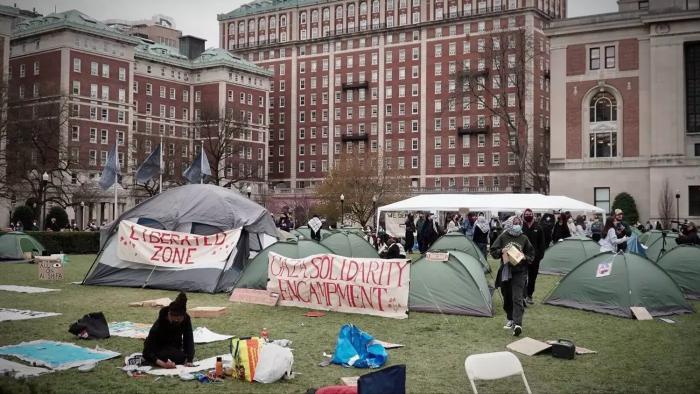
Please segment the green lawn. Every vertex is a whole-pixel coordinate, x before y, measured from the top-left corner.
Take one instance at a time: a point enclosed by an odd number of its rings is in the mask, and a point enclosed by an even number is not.
[[[263,326],[268,328],[271,337],[292,339],[295,359],[294,369],[299,373],[294,380],[267,385],[228,381],[222,385],[205,385],[195,382],[182,382],[175,378],[130,378],[118,369],[124,360],[119,358],[100,363],[92,373],[81,373],[74,369],[50,374],[26,381],[0,377],[0,392],[174,392],[301,393],[310,387],[338,384],[340,377],[364,374],[368,371],[332,366],[318,367],[323,352],[332,353],[338,329],[343,323],[353,323],[382,340],[406,344],[402,349],[389,350],[389,364],[407,363],[407,386],[410,393],[446,393],[470,391],[463,366],[467,354],[501,351],[514,339],[502,326],[504,322],[500,296],[495,296],[496,318],[483,318],[414,313],[406,321],[350,314],[330,313],[321,318],[304,318],[305,310],[297,308],[253,306],[229,303],[227,294],[189,294],[190,306],[229,306],[229,316],[215,319],[194,319],[193,324],[207,327],[215,332],[242,335],[258,334]],[[637,321],[563,308],[538,304],[527,309],[524,324],[524,335],[539,339],[567,338],[582,346],[599,351],[596,355],[579,356],[573,361],[554,359],[548,355],[530,357],[519,355],[533,392],[698,392],[700,388],[698,352],[700,348],[700,318],[697,314],[672,317],[678,324],[669,324],[659,321]],[[17,284],[61,288],[59,293],[25,294],[2,292],[0,306],[64,313],[57,317],[0,323],[0,346],[43,338],[105,348],[127,354],[141,350],[143,341],[117,337],[99,341],[79,341],[67,332],[69,324],[88,312],[103,311],[110,321],[154,322],[157,310],[127,307],[128,302],[167,296],[174,298],[175,292],[71,285],[71,281],[81,280],[94,256],[72,256],[68,264],[65,283],[38,282],[35,265],[0,264],[0,284]],[[517,392],[522,386],[517,378],[494,382],[482,382],[477,385],[484,392]],[[196,346],[197,356],[203,358],[227,352],[228,346],[225,342]],[[556,277],[540,276],[536,298],[538,303],[556,283]]]

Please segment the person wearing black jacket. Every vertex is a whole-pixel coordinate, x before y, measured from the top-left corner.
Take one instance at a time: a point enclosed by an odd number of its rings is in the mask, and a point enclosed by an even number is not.
[[[477,218],[474,228],[473,239],[474,242],[480,250],[485,258],[487,257],[487,249],[489,230],[489,225],[482,213]]]
[[[680,245],[683,244],[700,245],[700,239],[697,233],[697,229],[694,222],[689,222],[682,231],[682,234],[676,238],[676,243]]]
[[[545,235],[543,229],[535,221],[533,211],[529,208],[524,211],[523,218],[523,233],[527,236],[535,251],[535,256],[528,266],[528,279],[525,297],[525,302],[529,304],[533,304],[532,298],[535,288],[535,283],[537,278],[540,262],[544,255],[545,248]]]
[[[552,233],[555,222],[555,218],[553,214],[549,213],[545,213],[538,222],[544,234],[545,250],[549,247],[552,241]]]
[[[414,243],[414,234],[416,229],[416,225],[415,223],[413,214],[409,213],[405,222],[405,247],[406,253],[410,253],[413,249]]]
[[[571,236],[568,226],[567,221],[568,221],[568,217],[566,213],[560,213],[558,220],[555,224],[553,228],[552,235],[552,242],[556,243],[563,239],[568,238]]]
[[[163,368],[174,369],[178,363],[187,366],[192,366],[195,352],[191,319],[186,310],[187,297],[184,292],[180,292],[176,299],[168,306],[161,309],[157,320],[152,327],[144,343],[143,356],[146,361],[153,365]]]
[[[429,213],[427,218],[421,230],[422,245],[420,250],[421,254],[425,253],[439,237],[440,233],[436,222],[434,214]]]

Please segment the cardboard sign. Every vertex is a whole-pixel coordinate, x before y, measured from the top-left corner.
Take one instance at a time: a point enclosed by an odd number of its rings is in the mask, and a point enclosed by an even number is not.
[[[426,258],[428,261],[435,262],[444,262],[448,261],[449,257],[449,252],[427,252],[426,254]]]
[[[199,235],[163,230],[158,230],[140,225],[136,223],[124,220],[119,225],[117,253],[118,259],[152,266],[165,267],[173,269],[212,268],[220,268],[226,261],[231,252],[235,249],[241,233],[240,228],[210,235]]]
[[[51,281],[64,280],[63,265],[59,259],[45,258],[37,258],[38,274],[39,280]]]
[[[511,343],[507,345],[507,349],[527,355],[532,356],[539,353],[551,348],[551,345],[547,343],[533,339],[529,337],[526,337]]]
[[[598,264],[596,272],[596,278],[610,276],[612,269],[613,262],[611,261],[609,262],[605,262]]]
[[[525,257],[523,253],[515,246],[515,245],[511,244],[505,248],[503,248],[509,263],[514,266],[518,265]]]
[[[639,320],[653,320],[653,318],[646,308],[644,307],[630,307],[631,311],[636,319]]]
[[[128,306],[133,307],[164,307],[169,305],[173,301],[169,298],[161,298],[159,299],[155,299],[142,301],[134,302],[129,303]]]
[[[325,254],[314,255],[301,259],[292,259],[270,252],[268,263],[268,291],[279,294],[279,305],[323,310],[365,314],[403,319],[407,317],[410,273],[410,264],[406,260],[373,258],[356,258]]]
[[[197,318],[209,318],[222,316],[228,313],[227,307],[196,307],[194,308],[188,309],[188,313],[190,317]]]
[[[265,290],[252,289],[236,288],[233,291],[228,301],[260,305],[275,306],[279,298],[279,294],[271,293]]]

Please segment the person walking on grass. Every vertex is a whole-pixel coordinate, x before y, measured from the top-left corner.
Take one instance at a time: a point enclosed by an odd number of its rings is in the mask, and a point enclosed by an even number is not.
[[[413,214],[409,213],[405,222],[405,241],[406,245],[405,249],[407,253],[411,253],[413,249],[414,245],[414,234],[416,230],[416,226]]]
[[[473,240],[485,258],[487,257],[487,249],[489,230],[489,224],[484,215],[483,214],[479,214],[476,221],[473,236]]]
[[[535,222],[533,211],[529,208],[524,211],[523,218],[523,232],[527,237],[534,248],[535,252],[535,257],[528,265],[527,286],[525,290],[525,302],[528,304],[533,304],[532,296],[533,296],[535,289],[535,285],[538,273],[540,262],[544,255],[545,249],[545,241],[544,232],[540,225]]]
[[[503,308],[507,316],[507,321],[503,329],[511,329],[514,336],[520,336],[522,332],[523,318],[525,308],[523,296],[527,281],[528,269],[528,264],[535,259],[535,251],[527,236],[523,232],[521,219],[516,216],[512,216],[503,223],[503,232],[491,245],[490,252],[493,258],[502,260],[496,277],[495,286],[500,287],[503,298]],[[523,254],[524,258],[519,262],[513,262],[506,252],[511,248],[515,248]]]

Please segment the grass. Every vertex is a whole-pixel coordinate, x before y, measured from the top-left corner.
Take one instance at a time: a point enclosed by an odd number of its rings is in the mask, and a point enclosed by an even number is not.
[[[83,374],[75,369],[50,374],[24,381],[0,376],[0,393],[47,392],[67,393],[110,392],[172,392],[303,393],[307,388],[338,384],[340,377],[365,374],[369,371],[334,366],[318,367],[323,352],[333,353],[338,328],[345,323],[353,323],[382,340],[406,344],[405,348],[389,350],[389,364],[407,364],[407,388],[410,393],[446,393],[470,391],[463,365],[467,354],[501,351],[514,339],[502,326],[505,320],[500,296],[495,296],[496,317],[492,318],[413,313],[405,321],[352,314],[330,313],[321,318],[304,318],[305,310],[299,308],[254,306],[229,303],[226,294],[190,294],[189,306],[229,306],[229,316],[213,319],[194,319],[193,325],[207,327],[215,332],[242,335],[258,334],[263,326],[269,329],[271,338],[286,338],[293,341],[295,361],[294,368],[299,374],[295,379],[268,385],[228,381],[221,385],[205,385],[195,382],[183,382],[175,378],[130,378],[118,369],[123,364],[123,357],[101,362],[93,372]],[[672,317],[678,324],[669,324],[658,321],[638,321],[538,304],[527,309],[524,320],[524,335],[543,340],[567,338],[582,346],[599,351],[594,355],[577,356],[574,361],[555,359],[546,354],[533,357],[519,355],[533,392],[570,393],[595,392],[697,392],[700,388],[698,353],[700,346],[700,317],[696,314]],[[175,293],[166,291],[71,285],[71,281],[81,280],[94,256],[72,256],[66,267],[66,281],[62,283],[39,282],[35,265],[0,264],[0,284],[19,284],[62,289],[59,293],[29,294],[1,292],[0,306],[63,313],[57,317],[0,323],[0,346],[44,338],[92,347],[96,345],[127,355],[142,350],[142,340],[115,337],[99,341],[79,341],[67,331],[69,325],[86,313],[102,310],[110,321],[154,322],[158,310],[127,307],[128,302],[168,296],[174,298]],[[516,377],[498,381],[477,383],[482,392],[517,392],[523,385]],[[224,342],[196,346],[197,357],[204,358],[227,352],[229,346]],[[540,276],[535,298],[538,303],[556,284],[557,277]]]

